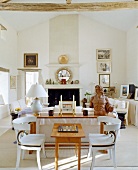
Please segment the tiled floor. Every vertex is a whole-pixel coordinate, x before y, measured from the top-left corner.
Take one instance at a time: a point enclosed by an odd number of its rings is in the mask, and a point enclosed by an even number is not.
[[[11,122],[11,118],[10,116],[4,119],[0,120],[0,135],[1,135],[7,130],[12,127]],[[111,167],[95,167],[94,170],[138,170],[138,167],[119,167],[115,168]],[[138,140],[138,132],[137,128],[135,131],[131,131],[134,130],[130,128],[130,129],[128,128],[127,130],[131,132],[129,133],[137,133],[133,135],[136,141]],[[19,168],[19,170],[38,170],[38,168],[36,167],[32,168]],[[15,170],[15,168],[0,168],[0,170]],[[131,139],[125,136],[124,136],[123,140],[127,140],[131,142],[132,138]],[[90,167],[84,167],[86,168],[81,168],[81,170],[90,170]],[[77,168],[71,168],[73,169],[69,169],[72,170],[77,170]],[[137,157],[138,159],[138,155],[137,153]],[[60,168],[58,169],[60,170]]]

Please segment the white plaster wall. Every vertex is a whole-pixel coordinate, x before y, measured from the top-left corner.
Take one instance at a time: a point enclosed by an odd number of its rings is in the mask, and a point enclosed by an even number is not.
[[[50,54],[49,52],[50,63],[58,63],[58,56],[66,54],[69,58],[69,63],[78,63],[78,57],[79,59],[78,53],[79,49],[78,48],[78,41],[79,43],[78,34],[78,15],[61,15],[50,20],[50,29],[49,44]]]
[[[30,28],[23,31],[18,34],[18,57],[18,68],[24,68],[24,53],[38,53],[38,68],[42,69],[41,82],[45,83],[45,81],[49,76],[49,71],[47,67],[46,66],[47,63],[49,63],[49,22],[46,22],[41,24]],[[23,92],[24,94],[21,94],[21,96],[25,96],[25,92]],[[25,85],[21,84],[19,85],[22,87]],[[22,76],[23,78],[25,77],[23,76]]]
[[[67,55],[69,59],[68,63],[79,63],[79,51],[78,44],[79,46],[78,27],[78,15],[61,15],[50,20],[49,31],[49,61],[50,65],[52,63],[60,64],[59,63],[58,59],[60,55]],[[61,65],[57,67],[50,67],[49,77],[53,80],[56,81],[55,78],[56,70],[64,66]],[[79,71],[78,67],[68,67],[73,73],[73,81],[79,79]]]
[[[136,29],[136,26],[133,26],[127,33],[127,58],[126,63],[127,67],[126,71],[127,79],[127,84],[132,84],[130,83],[137,85],[138,87],[138,29]]]
[[[80,82],[84,88],[83,91],[84,94],[86,90],[90,90],[94,91],[94,87],[95,83],[99,85],[99,73],[97,73],[96,49],[107,48],[107,49],[111,49],[112,53],[112,58],[111,65],[112,67],[110,75],[110,86],[116,86],[118,89],[118,94],[119,96],[120,84],[126,83],[126,63],[125,65],[126,59],[126,33],[122,31],[113,28],[102,24],[90,19],[83,16],[79,16],[79,57],[80,63],[82,65],[80,68]]]
[[[7,31],[5,31],[5,40],[1,39],[0,40],[0,67],[3,67],[10,70],[9,77],[8,75],[8,79],[6,82],[6,86],[4,94],[6,94],[6,96],[4,97],[6,101],[4,102],[9,103],[17,99],[17,89],[10,89],[10,75],[15,76],[17,75],[17,32],[3,19],[0,15],[0,23],[6,27],[7,29]],[[7,86],[7,82],[8,80],[8,88]]]
[[[42,71],[42,76],[44,81],[50,78],[55,79],[55,72],[58,68],[47,67],[44,65],[51,63],[58,63],[58,59],[59,55],[66,54],[69,56],[69,63],[80,63],[79,72],[76,67],[70,68],[73,72],[73,80],[79,79],[83,87],[83,92],[81,97],[84,97],[84,94],[87,89],[90,90],[94,89],[94,85],[99,83],[99,75],[97,72],[96,53],[96,49],[105,48],[111,48],[112,52],[112,71],[110,75],[110,85],[118,87],[118,93],[119,95],[120,85],[126,83],[126,33],[122,31],[113,28],[99,23],[83,16],[73,15],[65,15],[54,18],[48,22],[39,25],[23,31],[18,34],[18,57],[18,68],[23,68],[23,61],[24,53],[38,53],[38,64]]]

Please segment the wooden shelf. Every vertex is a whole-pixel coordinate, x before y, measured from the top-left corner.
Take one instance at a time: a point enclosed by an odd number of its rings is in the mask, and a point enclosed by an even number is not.
[[[79,89],[83,87],[79,84],[63,84],[65,85],[61,84],[52,84],[54,85],[50,84],[46,84],[44,87],[47,89],[73,89],[78,88],[76,89],[80,88]]]
[[[74,63],[70,64],[72,63],[68,64],[58,64],[54,63],[56,64],[52,63],[54,64],[46,64],[47,67],[79,67],[80,65],[81,64]]]
[[[37,68],[29,68],[25,67],[27,68],[17,68],[17,70],[26,71],[38,71],[43,69]]]

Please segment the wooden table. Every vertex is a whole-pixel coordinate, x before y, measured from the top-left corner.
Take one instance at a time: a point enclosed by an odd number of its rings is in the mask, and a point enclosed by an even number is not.
[[[83,130],[81,124],[62,124],[63,125],[69,126],[72,125],[76,125],[78,128],[78,133],[64,132],[58,132],[58,128],[61,124],[57,123],[55,123],[53,127],[53,128],[52,132],[51,137],[54,137],[55,139],[55,170],[58,170],[58,156],[59,144],[62,143],[72,143],[77,144],[78,152],[78,170],[80,170],[80,166],[81,152],[81,138],[85,137],[85,135]]]

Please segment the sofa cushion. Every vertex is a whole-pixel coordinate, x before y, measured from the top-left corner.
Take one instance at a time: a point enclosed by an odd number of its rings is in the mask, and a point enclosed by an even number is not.
[[[9,105],[7,103],[6,105],[0,106],[0,119],[4,118],[10,115]]]
[[[5,103],[2,95],[0,95],[0,105],[5,105]]]
[[[114,100],[114,107],[117,108],[118,108],[118,104],[120,103],[120,100]]]
[[[115,100],[112,98],[108,98],[110,104],[113,105],[114,105]]]
[[[15,101],[11,103],[10,108],[11,111],[15,111],[16,108],[20,108],[20,105],[18,101]]]
[[[121,109],[125,109],[126,107],[126,102],[124,101],[120,101],[118,104],[118,108]]]
[[[25,99],[21,99],[19,100],[18,101],[18,102],[20,106],[20,107],[22,110],[26,108],[27,108],[27,106],[25,102]]]

